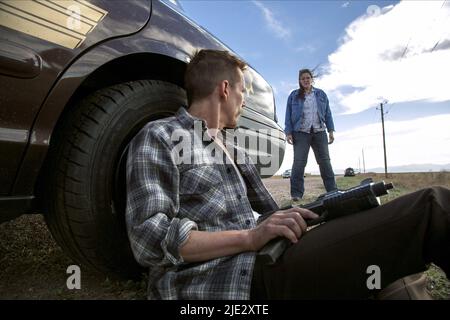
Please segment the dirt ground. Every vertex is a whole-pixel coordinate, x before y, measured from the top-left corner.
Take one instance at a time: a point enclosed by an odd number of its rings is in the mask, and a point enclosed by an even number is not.
[[[124,283],[114,282],[102,275],[90,270],[86,270],[81,267],[81,289],[68,290],[66,282],[70,274],[66,273],[68,266],[77,264],[63,252],[53,239],[41,215],[21,216],[13,221],[0,224],[0,299],[132,299],[145,298],[144,290],[136,283],[132,282]]]
[[[68,290],[66,282],[70,274],[66,273],[68,266],[77,264],[62,251],[52,238],[41,215],[28,215],[0,224],[0,299],[106,299],[111,300],[122,299],[126,300],[135,299],[145,299],[146,284],[145,277],[139,282],[111,280],[98,273],[81,267],[81,289]],[[288,204],[290,199],[289,190],[289,179],[282,179],[278,177],[263,180],[269,190],[281,207]],[[308,202],[313,200],[324,191],[320,177],[307,177],[304,182],[309,196],[303,200]]]
[[[81,268],[81,289],[68,290],[66,282],[70,274],[66,272],[69,265],[78,265],[63,252],[53,239],[47,228],[42,215],[24,215],[14,220],[0,224],[0,299],[113,299],[145,299],[145,278],[142,282],[122,281],[112,280],[94,271]],[[281,203],[289,200],[289,179],[264,179],[269,190],[273,193],[276,200]],[[307,180],[307,185],[311,188],[317,188],[321,181],[313,178]]]
[[[284,179],[277,177],[275,178],[263,179],[264,184],[274,197],[278,204],[290,201],[290,192],[289,194],[290,187],[289,183],[291,179]],[[307,190],[305,195],[304,202],[309,201],[321,194],[326,192],[323,186],[322,180],[320,176],[307,176],[305,179],[305,190]]]

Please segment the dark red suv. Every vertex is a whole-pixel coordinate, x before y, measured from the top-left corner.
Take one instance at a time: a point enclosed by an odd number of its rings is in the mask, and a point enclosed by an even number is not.
[[[229,50],[225,45],[185,16],[173,2],[142,0],[119,1],[101,0],[24,0],[18,1],[0,0],[0,222],[28,213],[44,213],[46,221],[55,239],[69,255],[84,266],[89,265],[105,272],[126,276],[134,275],[139,270],[130,250],[124,223],[125,186],[124,179],[124,157],[128,142],[143,125],[149,121],[173,114],[186,100],[183,85],[183,76],[186,64],[194,50],[201,48]],[[246,107],[238,125],[247,134],[258,131],[268,142],[267,152],[253,158],[261,170],[272,160],[272,168],[263,174],[269,176],[278,170],[284,155],[285,137],[277,122],[272,88],[257,72],[250,68],[246,75],[253,84],[246,98]]]

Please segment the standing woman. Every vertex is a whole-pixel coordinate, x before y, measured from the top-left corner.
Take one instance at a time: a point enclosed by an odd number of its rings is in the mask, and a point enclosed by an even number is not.
[[[288,143],[293,144],[294,150],[294,159],[291,176],[291,196],[293,201],[298,201],[303,197],[304,191],[304,173],[307,162],[310,147],[312,148],[317,162],[319,166],[323,183],[327,192],[337,189],[333,170],[330,161],[328,145],[334,142],[334,124],[327,96],[323,90],[313,87],[313,73],[308,69],[303,69],[299,71],[299,84],[300,88],[293,91],[288,97],[285,121],[285,131]],[[329,133],[327,139],[326,129]]]

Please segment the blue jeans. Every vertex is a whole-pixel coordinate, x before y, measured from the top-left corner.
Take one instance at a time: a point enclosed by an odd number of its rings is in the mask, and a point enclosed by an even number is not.
[[[291,184],[291,196],[302,198],[304,193],[304,173],[307,162],[310,147],[312,148],[317,162],[319,166],[320,172],[325,188],[327,192],[332,191],[337,189],[333,170],[330,161],[327,135],[325,131],[315,133],[293,132],[294,161],[293,163],[290,182]]]

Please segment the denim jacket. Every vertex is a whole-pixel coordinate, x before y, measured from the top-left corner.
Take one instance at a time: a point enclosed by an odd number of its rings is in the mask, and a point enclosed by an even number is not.
[[[299,98],[299,89],[292,91],[288,98],[287,103],[285,118],[285,134],[292,134],[293,131],[299,131],[300,129],[302,117],[303,113],[304,101]],[[314,87],[314,92],[316,99],[317,103],[317,107],[321,124],[325,124],[327,131],[334,131],[334,125],[331,111],[329,105],[329,101],[324,91],[320,89]]]

